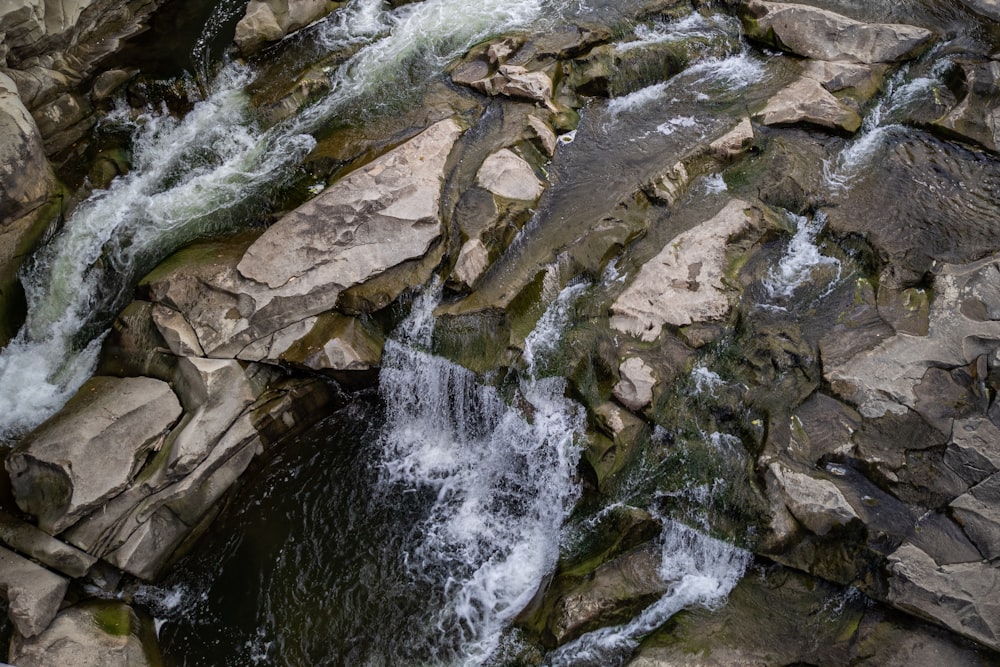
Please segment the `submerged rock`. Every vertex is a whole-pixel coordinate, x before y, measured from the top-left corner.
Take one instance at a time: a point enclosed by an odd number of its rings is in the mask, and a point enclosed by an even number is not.
[[[34,638],[15,637],[11,644],[10,660],[21,667],[49,667],[55,665],[72,665],[76,667],[155,667],[162,664],[152,624],[148,619],[139,617],[127,604],[110,601],[90,601],[67,608],[60,613],[45,632]]]
[[[664,324],[679,326],[723,317],[730,309],[729,290],[723,280],[727,269],[726,246],[729,241],[757,225],[748,202],[735,200],[730,202],[715,216],[670,241],[658,255],[641,267],[636,277],[611,306],[611,325],[614,329],[637,336],[646,341],[656,340]]]
[[[741,17],[748,37],[799,55],[820,60],[865,63],[896,62],[913,57],[935,37],[931,31],[913,26],[898,24],[868,24],[825,10],[806,5],[750,0],[744,7]]]

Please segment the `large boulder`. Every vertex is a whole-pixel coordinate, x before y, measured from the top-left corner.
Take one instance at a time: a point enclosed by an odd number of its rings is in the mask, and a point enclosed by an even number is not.
[[[828,11],[806,5],[750,0],[743,9],[741,16],[747,35],[751,38],[799,55],[819,60],[865,63],[896,62],[912,57],[931,42],[935,35],[927,29],[901,24],[868,24]]]
[[[764,125],[782,125],[798,123],[807,123],[831,129],[854,133],[861,125],[861,119],[858,113],[841,102],[820,83],[814,79],[804,76],[778,92],[753,119]]]
[[[315,316],[335,308],[342,293],[411,260],[422,258],[442,234],[438,205],[446,160],[462,130],[454,120],[444,120],[341,180],[273,225],[250,245],[240,257],[225,256],[232,248],[217,254],[199,253],[193,265],[180,260],[166,264],[143,282],[151,300],[179,313],[197,339],[185,344],[212,357],[281,362],[283,354],[320,324]],[[399,283],[388,296],[393,299],[407,286]]]
[[[944,130],[948,135],[980,145],[993,152],[1000,152],[1000,62],[994,61],[984,62],[961,62],[961,70],[965,79],[963,88],[966,92],[964,98],[942,118],[934,124]]]
[[[42,529],[52,534],[61,532],[87,513],[102,506],[127,487],[144,463],[148,452],[158,449],[167,433],[181,414],[181,406],[168,383],[149,378],[128,378],[96,377],[89,380],[60,412],[42,425],[12,451],[6,462],[17,502],[23,510],[36,516]]]
[[[162,664],[152,623],[149,619],[139,617],[132,608],[122,602],[94,600],[75,605],[60,612],[47,630],[33,639],[17,636],[12,640],[9,660],[20,667],[51,667],[57,665],[72,665],[76,667],[153,667]]]
[[[0,548],[0,591],[8,603],[8,614],[19,634],[25,637],[33,637],[46,629],[56,614],[68,588],[69,581],[6,549]]]
[[[509,149],[502,149],[486,158],[475,177],[478,185],[498,196],[509,199],[535,201],[541,196],[544,186],[528,163]]]
[[[658,255],[641,267],[636,277],[611,306],[611,325],[614,329],[637,336],[646,341],[655,341],[665,323],[678,326],[723,318],[730,310],[730,291],[724,282],[727,266],[726,246],[731,240],[757,225],[749,203],[734,199],[712,218],[671,240]]]
[[[833,529],[859,519],[858,514],[833,482],[791,470],[776,462],[769,466],[767,479],[769,490],[773,488],[777,490],[786,508],[798,521],[814,534],[821,536],[827,535]]]
[[[0,71],[0,230],[7,223],[23,215],[36,207],[50,195],[54,186],[54,179],[51,167],[45,157],[41,135],[35,121],[21,101],[16,84],[9,76]],[[0,265],[11,258],[0,256]]]
[[[303,27],[325,15],[328,10],[328,0],[251,0],[248,4],[243,18],[237,23],[235,37],[236,44],[244,54],[250,54],[265,43],[278,40],[290,33]]]

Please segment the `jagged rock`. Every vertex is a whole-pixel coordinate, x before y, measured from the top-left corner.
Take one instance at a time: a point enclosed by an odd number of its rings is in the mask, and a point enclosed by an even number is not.
[[[791,470],[774,461],[768,468],[768,488],[773,484],[780,490],[783,501],[789,512],[804,526],[816,535],[823,536],[829,533],[833,528],[846,525],[853,520],[859,519],[857,513],[834,483],[828,480],[818,479]]]
[[[866,24],[835,13],[805,5],[750,0],[745,6],[741,17],[748,37],[802,56],[819,60],[864,63],[894,62],[913,57],[934,38],[933,33],[923,28],[899,24]]]
[[[265,42],[275,41],[296,30],[303,27],[325,15],[328,10],[327,0],[251,0],[247,6],[246,13],[236,26],[235,41],[242,53],[249,54],[256,50]]]
[[[621,363],[619,367],[620,379],[611,392],[624,405],[632,411],[640,411],[652,403],[653,389],[657,381],[652,369],[641,359],[637,357],[630,357]]]
[[[209,356],[280,362],[281,355],[311,330],[314,316],[332,309],[344,291],[381,275],[406,261],[423,257],[440,236],[439,201],[445,161],[462,130],[454,120],[444,120],[332,185],[326,191],[287,215],[252,242],[241,257],[233,256],[241,250],[230,244],[215,255],[192,253],[196,261],[185,265],[183,253],[143,281],[150,299],[178,311],[196,334],[201,349]],[[407,284],[385,286],[390,299],[400,294]]]
[[[829,93],[839,93],[850,98],[857,105],[863,104],[871,99],[881,88],[885,74],[888,69],[888,65],[866,65],[816,60],[811,60],[804,63],[802,76],[819,82]]]
[[[361,319],[335,313],[328,313],[315,318],[315,323],[307,334],[290,347],[281,357],[285,361],[319,371],[364,371],[377,368],[380,363],[384,341],[381,332]]]
[[[463,244],[456,262],[453,276],[460,284],[467,288],[471,288],[489,265],[489,254],[487,249],[479,238],[469,240]]]
[[[942,265],[934,281],[935,298],[930,306],[928,336],[916,336],[900,333],[885,340],[872,350],[861,353],[843,362],[825,364],[824,371],[826,377],[840,395],[858,405],[860,413],[867,417],[877,417],[889,412],[900,414],[917,407],[918,396],[915,389],[930,368],[954,368],[975,362],[981,355],[992,353],[1000,339],[1000,271],[996,258],[990,257],[980,261],[962,265]]]
[[[41,135],[35,121],[26,109],[19,96],[17,87],[13,80],[4,73],[0,73],[0,228],[35,208],[51,194],[55,184],[52,170],[44,155]],[[10,257],[0,256],[0,264],[10,261]]]
[[[734,158],[744,153],[753,145],[755,137],[750,118],[744,118],[731,130],[709,144],[709,149],[715,157],[721,160],[726,160]]]
[[[174,393],[165,382],[148,378],[127,378],[95,377],[88,381],[59,413],[42,425],[12,451],[6,462],[18,505],[25,511],[39,518],[39,527],[52,534],[59,533],[90,511],[101,506],[127,487],[139,470],[149,452],[158,449],[167,432],[181,414],[181,407]]]
[[[36,636],[47,628],[56,614],[68,588],[69,581],[6,549],[0,548],[0,592],[8,601],[8,614],[19,634],[25,637]]]
[[[660,595],[669,587],[660,575],[661,555],[660,547],[651,541],[599,567],[594,573],[592,578],[562,596],[552,617],[550,629],[558,643],[562,643],[595,625],[603,625],[614,621],[617,616]]]
[[[680,161],[672,166],[665,172],[653,180],[644,190],[649,197],[670,206],[676,203],[684,193],[691,181],[691,177],[684,163]]]
[[[683,326],[696,322],[721,318],[730,310],[729,293],[723,281],[726,268],[726,244],[755,224],[754,217],[748,213],[749,203],[734,199],[712,218],[671,240],[657,256],[642,266],[632,282],[611,306],[611,326],[616,330],[638,336],[646,341],[656,340],[664,324]]]
[[[944,460],[947,465],[971,484],[976,484],[1000,469],[1000,429],[988,418],[971,418],[954,421],[951,440],[945,453]]]
[[[72,665],[76,667],[154,667],[161,664],[155,632],[149,619],[141,619],[127,604],[110,601],[88,601],[68,608],[59,613],[47,630],[33,639],[15,636],[11,644],[10,660],[21,667],[51,667],[57,665]]]
[[[51,568],[59,571],[68,576],[77,578],[85,576],[96,562],[96,558],[69,545],[51,536],[32,525],[4,512],[0,512],[0,539],[9,546]]]
[[[167,344],[171,353],[179,357],[185,357],[204,356],[204,352],[201,347],[194,330],[181,313],[159,304],[153,304],[151,311],[151,315],[157,329]]]
[[[508,149],[502,149],[486,158],[476,176],[477,184],[496,195],[509,199],[533,201],[539,198],[544,190],[544,185],[535,174],[531,166],[524,160],[512,151]]]
[[[1000,586],[1000,568],[987,562],[961,563],[940,566],[926,553],[912,544],[905,543],[888,557],[888,571],[889,575],[887,601],[898,608],[939,624],[996,650],[1000,650],[1000,600],[994,593]]]
[[[530,126],[535,133],[539,140],[545,153],[550,157],[554,155],[557,143],[556,135],[554,131],[546,122],[534,115],[528,115],[527,119]]]
[[[964,86],[966,93],[964,98],[942,118],[934,124],[945,130],[947,134],[978,144],[993,152],[1000,152],[1000,82],[1000,62],[988,61],[981,63],[962,62],[961,67],[965,79]]]
[[[977,13],[981,15],[996,21],[1000,21],[1000,0],[961,0],[962,3]]]
[[[950,505],[951,513],[987,560],[992,560],[1000,556],[1000,476],[994,474],[974,487],[967,493],[955,499]]]
[[[765,125],[783,125],[803,122],[852,133],[858,130],[861,124],[861,119],[857,112],[840,102],[816,80],[806,77],[802,77],[774,95],[761,112],[755,115],[755,120]]]

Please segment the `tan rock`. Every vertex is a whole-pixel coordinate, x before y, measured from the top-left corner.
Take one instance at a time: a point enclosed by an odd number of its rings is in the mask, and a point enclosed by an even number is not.
[[[479,170],[476,177],[477,184],[496,195],[509,199],[533,201],[539,198],[544,190],[544,185],[538,178],[529,164],[509,149],[502,149],[486,158]]]
[[[621,363],[619,367],[620,379],[611,392],[624,405],[631,410],[639,412],[652,403],[652,392],[657,380],[652,370],[641,358],[631,357]]]
[[[35,121],[20,99],[17,86],[11,78],[0,72],[0,229],[7,223],[23,215],[39,205],[52,192],[55,183],[51,168],[45,157],[41,136]],[[0,257],[0,264],[11,258]]]
[[[775,484],[780,491],[788,511],[804,526],[816,535],[822,536],[828,534],[833,528],[844,525],[860,517],[834,483],[828,480],[818,479],[805,474],[793,471],[776,462],[769,466],[768,486]]]
[[[468,288],[472,287],[478,279],[485,271],[489,264],[489,255],[487,249],[480,239],[471,239],[463,244],[456,262],[453,277],[462,285]]]
[[[25,637],[32,637],[44,631],[49,625],[56,614],[68,588],[69,581],[6,549],[0,547],[0,591],[8,602],[8,614],[19,634]]]
[[[712,153],[719,159],[732,159],[746,152],[753,144],[755,137],[750,118],[745,118],[732,129],[721,137],[710,143],[709,147]]]
[[[816,80],[806,77],[802,77],[777,93],[760,113],[755,115],[755,120],[764,125],[782,125],[802,122],[853,133],[860,129],[861,119],[857,112],[840,102]]]

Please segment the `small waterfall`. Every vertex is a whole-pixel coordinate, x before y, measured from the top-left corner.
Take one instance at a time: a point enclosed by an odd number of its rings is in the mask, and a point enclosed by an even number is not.
[[[590,632],[565,645],[550,655],[546,664],[550,667],[610,667],[624,664],[638,645],[641,638],[655,630],[676,613],[694,604],[713,609],[724,603],[728,595],[742,577],[752,558],[750,553],[704,534],[676,521],[666,520],[660,537],[662,560],[659,576],[671,585],[666,594],[626,624]]]
[[[828,284],[832,287],[841,277],[841,264],[838,259],[822,254],[816,243],[816,238],[826,222],[826,216],[821,212],[817,212],[812,219],[788,213],[789,218],[796,224],[796,231],[777,265],[772,268],[763,283],[769,302],[764,307],[783,309],[782,302],[786,302],[793,297],[798,288],[813,280],[817,270],[826,268],[835,273]]]
[[[265,131],[255,126],[244,89],[254,74],[238,62],[226,66],[210,87],[211,92],[180,121],[163,112],[150,112],[141,117],[136,135],[133,171],[81,204],[55,239],[34,258],[22,279],[29,299],[27,323],[0,356],[0,440],[13,438],[37,425],[64,404],[93,371],[103,334],[117,311],[129,301],[133,284],[165,256],[201,236],[235,228],[278,191],[316,143],[311,135],[350,104],[398,97],[439,73],[440,67],[489,35],[538,22],[545,8],[547,20],[555,20],[566,1],[429,0],[387,10],[380,0],[355,0],[317,26],[318,38],[331,50],[355,44],[367,44],[332,74],[332,93],[296,117]]]
[[[415,493],[425,495],[431,510],[418,527],[407,557],[413,575],[441,591],[440,609],[432,621],[437,643],[451,643],[452,655],[438,655],[433,663],[480,665],[498,648],[502,632],[531,599],[557,560],[561,525],[579,494],[574,477],[579,454],[577,442],[584,432],[583,410],[564,397],[565,379],[536,377],[536,368],[557,345],[565,321],[567,304],[578,296],[582,288],[573,284],[559,295],[526,342],[527,375],[518,384],[517,408],[507,403],[494,387],[480,384],[472,372],[428,352],[438,294],[431,289],[417,301],[400,337],[387,343],[380,380],[381,392],[387,406],[387,421],[382,439],[383,455],[381,481],[384,497]]]

